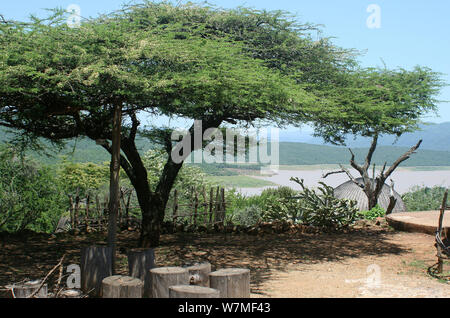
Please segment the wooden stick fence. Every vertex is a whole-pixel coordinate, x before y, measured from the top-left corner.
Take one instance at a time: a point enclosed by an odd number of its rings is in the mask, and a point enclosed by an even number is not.
[[[189,197],[183,200],[182,196],[178,190],[174,190],[171,202],[166,211],[167,219],[171,220],[173,224],[186,223],[196,226],[202,225],[207,226],[212,226],[215,224],[224,224],[226,213],[226,206],[225,189],[219,187],[210,189],[209,197],[208,199],[206,188],[203,187],[199,192],[194,186],[188,193]],[[88,194],[82,199],[78,191],[73,195],[69,195],[70,224],[72,229],[91,229],[101,231],[107,229],[108,211],[108,205],[109,197],[105,196],[102,201],[99,196]],[[129,189],[120,189],[120,201],[118,219],[118,223],[120,227],[140,226],[140,208],[138,205],[132,206],[133,201],[134,191]]]

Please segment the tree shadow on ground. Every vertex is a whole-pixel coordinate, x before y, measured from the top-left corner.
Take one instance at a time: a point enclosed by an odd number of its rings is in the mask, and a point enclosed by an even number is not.
[[[321,234],[271,235],[257,236],[229,234],[187,234],[163,235],[161,247],[155,250],[157,266],[181,266],[199,262],[211,262],[213,270],[228,267],[242,267],[251,269],[252,293],[264,293],[259,289],[263,282],[270,278],[273,270],[286,271],[290,265],[312,264],[329,261],[342,261],[346,259],[367,256],[400,255],[411,251],[401,245],[389,241],[393,234],[391,231],[367,231],[354,231],[344,234]],[[64,263],[65,268],[71,264],[79,264],[81,247],[105,243],[105,234],[92,234],[81,236],[62,235],[54,236],[27,233],[27,235],[3,235],[0,239],[0,287],[27,279],[42,279],[58,262],[62,255],[66,255]],[[138,240],[138,232],[124,232],[119,234],[117,270],[119,274],[128,275],[126,252],[135,247]],[[49,287],[58,279],[57,274],[49,280]]]

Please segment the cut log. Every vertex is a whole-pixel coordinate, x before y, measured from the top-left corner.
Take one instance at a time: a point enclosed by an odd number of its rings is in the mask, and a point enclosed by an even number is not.
[[[144,285],[140,279],[127,276],[116,275],[105,278],[102,283],[102,298],[142,298]]]
[[[92,296],[97,297],[101,296],[102,284],[103,279],[112,275],[112,248],[107,246],[91,246],[89,247],[82,248],[81,255],[81,288],[83,292]]]
[[[38,290],[42,282],[41,280],[34,280],[36,281],[32,281],[26,282],[22,284],[15,285],[12,287],[14,294],[15,298],[27,298],[29,297]],[[37,298],[48,298],[48,285],[44,284],[37,294],[34,296]]]
[[[220,298],[220,293],[218,290],[206,287],[189,285],[178,285],[169,287],[169,294],[170,298]]]
[[[155,264],[155,258],[154,249],[132,249],[128,254],[129,276],[137,278],[144,282],[144,297],[151,297],[151,289],[150,274],[150,270],[156,267]]]
[[[231,269],[224,269],[211,273],[210,274],[210,288],[216,289],[220,291],[220,298],[250,298],[250,271],[247,269],[229,268]]]
[[[81,298],[82,292],[78,290],[70,289],[71,290],[66,290],[59,293],[58,298]]]
[[[169,298],[169,287],[179,285],[189,285],[189,273],[187,269],[179,267],[164,267],[162,268],[157,268],[150,270],[151,278],[150,277],[151,282],[152,298]]]
[[[190,266],[186,268],[189,272],[190,280],[190,285],[195,285],[199,286],[208,287],[210,286],[209,274],[211,273],[211,264],[209,263],[204,263],[200,264],[196,264],[192,266]]]

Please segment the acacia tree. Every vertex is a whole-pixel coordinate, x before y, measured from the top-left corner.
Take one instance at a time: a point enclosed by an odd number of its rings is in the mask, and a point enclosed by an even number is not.
[[[122,131],[120,164],[135,188],[142,213],[141,246],[157,246],[166,205],[173,185],[183,163],[174,163],[169,156],[155,189],[150,187],[146,170],[135,142],[136,136],[141,132],[139,114],[145,112],[202,120],[202,135],[207,129],[219,127],[223,123],[252,123],[259,120],[288,124],[299,124],[305,117],[305,112],[319,104],[329,86],[341,81],[342,73],[352,67],[353,61],[350,52],[336,48],[328,40],[312,41],[308,33],[316,28],[312,26],[295,24],[281,13],[260,12],[243,9],[227,11],[195,6],[174,7],[166,4],[145,3],[117,13],[84,23],[77,29],[70,29],[64,23],[63,15],[58,13],[44,21],[36,20],[27,24],[11,22],[0,23],[0,82],[0,125],[21,130],[20,138],[33,141],[40,136],[56,143],[67,139],[87,136],[111,152],[112,121],[115,107],[121,107],[124,120]],[[164,133],[162,140],[167,152],[171,153],[174,146]],[[191,151],[197,149],[193,141]],[[193,134],[194,125],[188,130]]]
[[[373,69],[360,70],[356,72],[347,74],[348,83],[335,96],[335,103],[325,116],[315,114],[315,120],[316,135],[324,137],[326,141],[334,143],[344,143],[347,134],[357,135],[371,138],[372,142],[363,164],[357,164],[354,153],[349,149],[351,154],[350,165],[361,175],[363,182],[358,182],[347,169],[341,166],[342,170],[326,174],[323,178],[336,173],[346,173],[349,178],[365,192],[368,200],[368,208],[372,209],[377,205],[379,196],[386,181],[400,164],[409,158],[421,146],[421,140],[388,167],[386,161],[377,176],[373,165],[372,178],[369,173],[373,155],[376,150],[379,138],[384,134],[390,134],[399,137],[404,133],[418,130],[423,116],[430,112],[436,112],[438,100],[435,98],[443,84],[438,73],[433,72],[428,68],[417,67],[411,71],[403,70]]]

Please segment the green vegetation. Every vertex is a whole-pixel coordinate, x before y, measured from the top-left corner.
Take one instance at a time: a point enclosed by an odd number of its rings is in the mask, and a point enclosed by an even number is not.
[[[273,186],[277,185],[272,182],[247,176],[211,176],[206,178],[210,183],[222,186],[228,188],[257,188],[269,186]]]
[[[374,220],[379,217],[383,217],[386,215],[386,211],[377,204],[375,207],[368,211],[362,211],[358,213],[358,216],[363,219],[370,220]]]
[[[241,225],[250,226],[262,221],[270,222],[275,221],[280,221],[296,223],[317,227],[324,230],[341,230],[353,224],[358,218],[356,202],[347,200],[340,200],[333,197],[333,189],[323,183],[317,192],[304,186],[302,180],[292,179],[303,187],[303,191],[298,192],[288,187],[281,187],[274,189],[268,189],[264,191],[258,196],[246,197],[236,193],[229,194],[227,199],[229,208],[229,213],[233,222]]]
[[[64,211],[64,196],[61,192],[60,185],[56,176],[52,169],[40,166],[36,163],[25,158],[20,158],[12,148],[2,147],[0,150],[0,231],[6,231],[15,232],[27,229],[37,232],[52,232],[54,229],[60,216]]]
[[[438,210],[440,209],[446,188],[437,186],[431,188],[429,187],[420,187],[416,186],[410,191],[402,196],[404,202],[408,211],[427,211]]]

